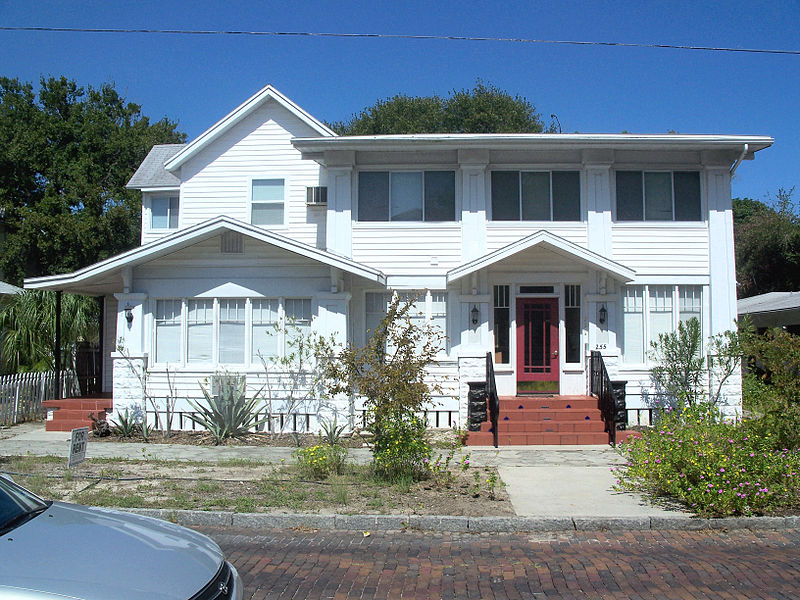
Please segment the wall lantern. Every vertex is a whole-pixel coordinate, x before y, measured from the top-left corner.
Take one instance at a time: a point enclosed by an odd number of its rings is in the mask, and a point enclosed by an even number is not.
[[[601,325],[606,323],[608,314],[607,311],[606,307],[603,303],[600,308],[598,314],[598,318],[599,322]]]
[[[126,322],[130,325],[132,324],[134,318],[131,305],[127,305],[124,310]]]
[[[470,312],[471,318],[471,322],[473,326],[477,326],[479,321],[480,315],[480,311],[477,305],[473,305],[473,306]]]

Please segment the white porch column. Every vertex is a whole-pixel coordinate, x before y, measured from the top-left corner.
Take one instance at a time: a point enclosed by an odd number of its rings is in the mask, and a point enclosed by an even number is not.
[[[144,315],[143,304],[147,298],[147,294],[137,293],[115,293],[114,295],[117,300],[117,340],[116,347],[123,346],[128,355],[142,355],[144,351]],[[130,321],[127,319],[130,314]]]
[[[328,194],[326,236],[326,250],[347,257],[352,256],[353,185],[353,165],[343,166],[328,166],[327,170],[328,182]]]
[[[337,344],[343,346],[348,342],[349,305],[351,298],[351,294],[347,292],[338,292],[336,293],[323,293],[318,295],[318,314],[319,324],[317,331],[326,337],[333,336]]]
[[[114,293],[117,303],[117,318],[115,351],[110,354],[113,361],[113,390],[114,412],[119,413],[127,408],[132,410],[137,406],[144,408],[145,396],[146,374],[148,358],[144,348],[144,338],[145,324],[143,304],[147,298],[147,294],[137,293]]]

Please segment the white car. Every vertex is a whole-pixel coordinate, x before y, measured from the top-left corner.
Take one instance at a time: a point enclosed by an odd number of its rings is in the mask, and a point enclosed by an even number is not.
[[[243,592],[241,580],[235,568],[225,559],[219,546],[207,536],[167,522],[142,516],[103,509],[43,500],[5,477],[0,476],[0,599],[29,600],[241,600]]]

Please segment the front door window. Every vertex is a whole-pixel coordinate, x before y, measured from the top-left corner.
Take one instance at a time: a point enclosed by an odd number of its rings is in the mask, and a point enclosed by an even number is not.
[[[517,393],[559,393],[558,321],[558,300],[554,298],[519,298],[517,302]]]

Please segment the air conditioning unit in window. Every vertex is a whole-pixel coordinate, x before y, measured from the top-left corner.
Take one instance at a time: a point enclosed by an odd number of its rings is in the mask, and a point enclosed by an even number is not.
[[[307,199],[306,201],[307,205],[312,206],[327,205],[327,186],[314,186],[306,188],[307,194]]]

